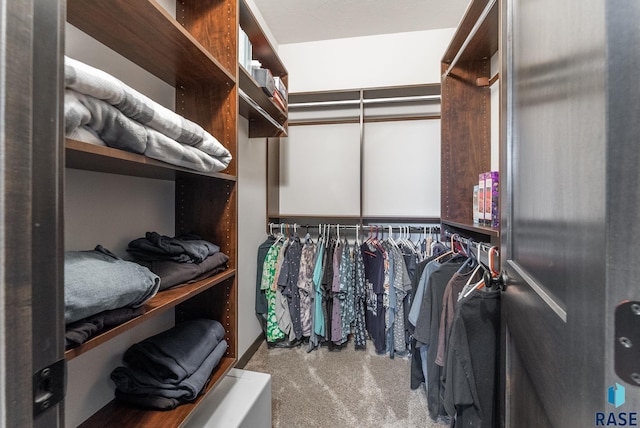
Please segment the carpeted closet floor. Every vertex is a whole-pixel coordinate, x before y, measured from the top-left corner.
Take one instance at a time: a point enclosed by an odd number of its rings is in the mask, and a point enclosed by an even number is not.
[[[423,385],[419,390],[411,390],[409,384],[410,362],[408,358],[391,359],[387,356],[376,356],[371,342],[367,342],[367,350],[355,351],[352,345],[338,352],[330,352],[325,346],[308,354],[306,345],[291,349],[268,349],[264,341],[258,350],[245,366],[246,370],[272,374],[272,424],[274,428],[318,427],[327,428],[369,427],[401,428],[408,427],[442,428],[448,426],[433,421],[428,414],[426,396]]]

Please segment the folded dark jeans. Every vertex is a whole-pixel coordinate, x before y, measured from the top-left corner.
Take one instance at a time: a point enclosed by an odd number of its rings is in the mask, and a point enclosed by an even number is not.
[[[137,396],[138,399],[145,397],[160,397],[170,399],[174,399],[180,402],[187,402],[195,400],[207,383],[214,369],[219,363],[227,348],[227,341],[221,340],[212,352],[207,356],[199,367],[189,376],[177,383],[171,382],[164,382],[163,379],[153,376],[144,370],[124,367],[117,367],[111,374],[111,378],[115,383],[117,390],[125,394]]]
[[[201,319],[183,322],[170,329],[131,346],[124,354],[123,359],[124,363],[132,368],[147,372],[152,376],[163,381],[163,383],[178,383],[194,373],[202,364],[224,337],[225,333],[224,327],[217,320]]]

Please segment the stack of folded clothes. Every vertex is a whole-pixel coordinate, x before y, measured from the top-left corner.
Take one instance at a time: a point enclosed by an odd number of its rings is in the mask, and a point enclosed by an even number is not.
[[[127,367],[117,367],[110,375],[116,386],[115,394],[117,399],[138,407],[159,410],[170,410],[181,404],[194,401],[206,386],[214,369],[219,363],[227,348],[227,342],[223,339],[225,332],[223,326],[216,320],[199,319],[180,323],[173,328],[131,346],[125,353],[123,359]]]
[[[141,305],[156,294],[160,286],[160,278],[144,266],[121,259],[99,244],[93,251],[65,251],[64,268],[66,342],[67,349],[85,342],[92,335],[102,330],[120,324],[145,312]]]
[[[160,290],[164,290],[178,285],[203,279],[216,274],[226,269],[229,257],[220,251],[220,247],[195,235],[181,235],[173,238],[153,232],[146,232],[145,237],[132,240],[128,246],[127,251],[136,262],[146,267],[161,278]]]

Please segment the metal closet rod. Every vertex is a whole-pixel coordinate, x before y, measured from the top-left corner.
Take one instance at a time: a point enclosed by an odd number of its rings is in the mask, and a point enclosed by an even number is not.
[[[449,75],[466,48],[471,41],[486,18],[495,4],[497,0],[491,0],[484,9],[482,13],[476,22],[476,23],[455,56],[445,72],[445,76]]]
[[[374,98],[359,100],[346,100],[324,101],[311,102],[291,103],[289,104],[288,109],[300,107],[312,107],[337,106],[358,105],[362,102],[364,104],[380,104],[397,103],[408,102],[431,101],[439,101],[442,97],[439,95],[426,95],[422,96],[391,97],[385,98]]]
[[[249,96],[241,89],[238,89],[239,96],[249,103],[255,109],[273,125],[279,130],[283,132],[285,131],[284,127],[279,123],[267,112],[259,105]]]
[[[452,239],[466,245],[468,245],[472,248],[477,248],[479,243],[481,250],[488,252],[493,248],[497,248],[490,243],[477,241],[472,239],[460,236],[458,233],[452,232],[449,230],[445,230],[443,236],[446,239]]]
[[[390,227],[391,230],[396,229],[400,232],[404,229],[408,229],[411,232],[419,232],[438,233],[440,230],[440,224],[433,223],[421,225],[409,225],[403,226],[396,223],[392,224],[371,224],[363,225],[359,224],[355,225],[349,224],[324,223],[306,224],[305,225],[294,223],[269,223],[268,225],[269,229],[288,227],[290,230],[294,228],[306,228],[304,229],[315,228],[321,226],[328,226],[332,228],[347,229],[365,229],[374,230],[376,229],[382,232],[388,231]]]

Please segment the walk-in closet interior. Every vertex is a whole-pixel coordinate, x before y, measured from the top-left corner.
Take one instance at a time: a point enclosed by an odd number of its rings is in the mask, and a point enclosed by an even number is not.
[[[310,427],[314,426],[538,428],[637,426],[640,422],[640,264],[639,228],[640,98],[640,5],[637,1],[412,0],[392,1],[150,0],[60,1],[6,0],[0,8],[0,242],[0,427]]]

